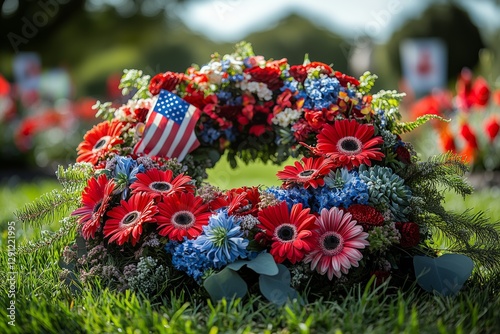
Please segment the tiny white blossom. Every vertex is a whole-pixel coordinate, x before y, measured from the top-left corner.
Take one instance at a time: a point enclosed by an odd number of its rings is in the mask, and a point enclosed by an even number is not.
[[[282,127],[287,127],[291,124],[293,124],[300,118],[302,113],[300,111],[289,108],[287,108],[281,112],[277,114],[273,117],[272,122],[273,124],[278,125]]]

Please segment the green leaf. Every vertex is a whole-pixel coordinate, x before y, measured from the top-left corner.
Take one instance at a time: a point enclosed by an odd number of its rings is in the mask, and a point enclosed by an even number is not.
[[[249,261],[243,260],[239,260],[229,264],[225,267],[237,271],[246,265],[250,269],[251,269],[257,273],[267,275],[273,276],[278,274],[279,270],[271,254],[267,253],[260,253],[256,258]]]
[[[79,236],[76,237],[77,251],[77,258],[79,259],[85,255],[87,255],[87,248],[86,241],[83,237]]]
[[[242,298],[246,294],[248,290],[246,282],[234,271],[228,268],[225,268],[218,273],[213,274],[204,280],[203,285],[207,291],[210,295],[212,299],[217,301],[223,299],[223,298],[230,299],[234,297],[237,298]]]
[[[277,264],[279,270],[278,274],[270,276],[271,275],[260,275],[259,280],[259,285],[261,293],[271,302],[278,305],[283,305],[289,300],[298,298],[298,294],[294,289],[290,287],[291,277],[290,273],[287,267],[281,264]]]
[[[436,292],[445,296],[456,295],[466,281],[470,277],[474,265],[472,260],[467,256],[460,254],[446,254],[437,258],[422,256],[415,256],[413,261],[417,283],[425,290],[431,292]]]

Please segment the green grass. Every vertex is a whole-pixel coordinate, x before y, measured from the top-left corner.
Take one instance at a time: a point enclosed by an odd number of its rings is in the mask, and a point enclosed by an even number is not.
[[[481,284],[478,280],[471,281],[457,297],[443,297],[421,292],[417,289],[395,290],[385,285],[376,288],[371,285],[355,287],[344,294],[321,298],[304,295],[302,302],[295,302],[283,307],[275,307],[256,295],[241,300],[223,301],[216,303],[189,295],[188,293],[151,300],[129,292],[120,293],[103,289],[87,290],[73,296],[66,286],[59,282],[59,271],[58,262],[62,248],[73,236],[58,241],[50,248],[42,248],[31,254],[16,253],[15,298],[9,298],[9,276],[6,271],[9,257],[6,251],[1,252],[0,293],[0,306],[1,310],[0,333],[354,333],[498,333],[500,329],[500,297],[498,283]],[[57,186],[53,181],[37,182],[0,187],[2,239],[2,250],[6,250],[7,222],[13,219],[12,212],[27,202]],[[233,171],[226,165],[222,164],[210,173],[209,181],[223,188],[245,185],[278,184],[273,174],[281,167],[259,165],[245,166]],[[487,210],[490,217],[495,220],[500,220],[500,206],[495,203],[500,197],[500,189],[487,189],[478,191],[464,201],[458,196],[449,194],[445,204],[448,209],[462,210],[467,207],[475,210]],[[16,225],[18,246],[27,239],[35,239],[42,229],[52,230],[57,227],[50,224],[39,229]],[[11,300],[15,300],[16,313],[15,328],[8,324],[7,309]]]

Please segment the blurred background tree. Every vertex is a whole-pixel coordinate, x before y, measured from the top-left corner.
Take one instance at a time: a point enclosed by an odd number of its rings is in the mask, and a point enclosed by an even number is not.
[[[393,71],[400,77],[401,75],[401,62],[399,48],[401,44],[405,39],[412,38],[426,38],[433,37],[438,38],[445,42],[447,49],[447,72],[448,80],[455,80],[457,76],[464,67],[474,68],[478,63],[479,59],[479,51],[485,47],[480,31],[465,11],[452,2],[442,4],[438,4],[431,6],[419,17],[408,21],[402,28],[395,32],[387,44],[388,61],[392,64]]]

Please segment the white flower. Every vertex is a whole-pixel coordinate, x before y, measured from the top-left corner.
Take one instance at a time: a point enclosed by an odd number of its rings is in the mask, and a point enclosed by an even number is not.
[[[224,58],[224,60],[228,60],[230,64],[230,68],[232,68],[237,73],[241,73],[243,69],[242,70],[243,61],[234,57],[233,55],[225,55]]]
[[[259,82],[251,81],[247,81],[252,77],[249,75],[245,75],[245,79],[239,84],[239,87],[243,90],[245,90],[251,93],[256,93],[259,99],[262,100],[268,101],[272,99],[272,92],[267,86],[267,84]]]
[[[146,109],[150,110],[154,105],[157,99],[156,95],[155,97],[151,98],[134,100],[128,100],[127,104],[125,104],[116,109],[114,114],[116,118],[122,121],[131,121],[131,114],[137,109]]]
[[[295,123],[301,116],[301,111],[296,110],[289,108],[287,108],[281,112],[277,114],[273,117],[272,122],[273,124],[278,125],[282,127],[287,127],[291,124]]]

